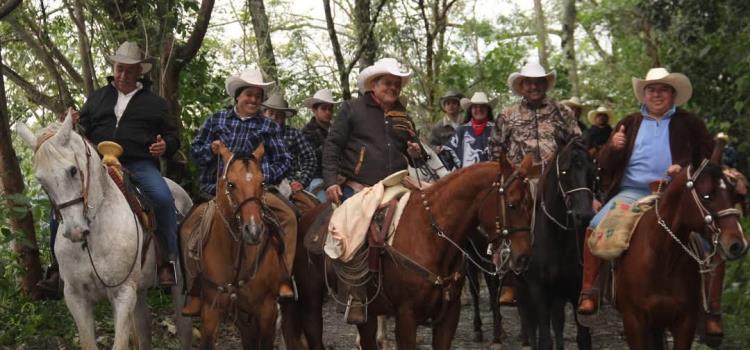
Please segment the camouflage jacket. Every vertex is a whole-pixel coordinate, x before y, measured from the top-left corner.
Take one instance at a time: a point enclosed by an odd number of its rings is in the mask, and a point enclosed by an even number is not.
[[[502,151],[506,152],[508,159],[513,163],[520,163],[527,152],[532,152],[535,156],[535,162],[547,159],[555,153],[558,142],[566,142],[574,136],[580,136],[581,132],[573,113],[568,107],[546,97],[538,108],[533,109],[525,99],[503,110],[496,119],[490,142],[490,148],[492,159],[497,159]]]

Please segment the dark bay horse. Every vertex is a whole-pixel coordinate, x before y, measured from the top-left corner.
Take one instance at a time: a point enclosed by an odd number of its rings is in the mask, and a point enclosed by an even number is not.
[[[593,193],[592,189],[595,181],[595,168],[581,139],[574,139],[558,151],[540,178],[537,194],[535,221],[529,267],[517,280],[517,297],[524,325],[529,331],[529,344],[536,349],[552,349],[553,344],[550,332],[551,322],[555,333],[555,348],[564,349],[563,330],[565,319],[564,309],[566,302],[576,306],[581,287],[582,273],[582,253],[585,229],[594,214],[592,207]],[[591,349],[591,339],[588,328],[584,327],[577,323],[577,341],[579,349]]]
[[[464,259],[460,248],[470,230],[479,225],[489,232],[494,251],[503,264],[520,273],[527,263],[526,253],[530,245],[528,231],[532,206],[531,196],[525,177],[531,166],[531,158],[527,157],[517,170],[504,159],[499,163],[484,162],[468,167],[447,176],[425,190],[412,192],[397,229],[392,248],[383,256],[381,268],[382,285],[379,293],[368,307],[368,323],[358,326],[362,349],[376,349],[376,315],[394,315],[396,319],[396,340],[399,349],[416,349],[416,326],[430,324],[433,329],[432,349],[449,349],[458,321],[460,309],[460,294],[463,283],[462,271]],[[325,256],[312,254],[299,244],[293,271],[298,284],[300,302],[284,310],[284,330],[287,347],[294,349],[300,348],[299,340],[303,331],[310,349],[322,349],[322,304],[326,289],[324,270]],[[305,232],[324,205],[303,216],[299,225],[300,233]],[[416,263],[408,267],[393,256],[398,253]],[[369,295],[375,297],[378,285],[370,285]]]
[[[225,318],[234,319],[240,331],[244,349],[273,349],[277,310],[276,303],[282,271],[273,241],[278,238],[264,222],[264,216],[268,215],[263,203],[263,178],[259,162],[264,153],[262,145],[250,155],[234,155],[223,144],[218,151],[225,165],[217,181],[215,202],[216,208],[208,235],[202,246],[201,261],[202,269],[198,276],[202,285],[201,334],[201,349],[210,349],[214,347],[219,323]],[[193,226],[200,224],[202,208],[198,206],[186,220],[180,231],[183,243]]]
[[[689,247],[689,234],[695,231],[711,243],[714,253],[728,260],[738,259],[746,253],[748,245],[739,222],[740,212],[734,208],[733,189],[728,185],[720,170],[721,151],[717,146],[710,160],[688,166],[675,176],[658,199],[654,208],[646,212],[640,221],[631,239],[629,248],[619,259],[614,273],[615,305],[622,315],[627,343],[631,349],[662,349],[664,345],[664,331],[669,330],[674,340],[674,349],[690,349],[693,341],[697,320],[701,306],[701,269],[711,269],[706,263],[713,259],[711,253],[704,259]]]
[[[486,249],[489,244],[487,234],[478,230],[474,230],[469,236],[466,241],[465,248],[475,263],[467,261],[466,266],[466,277],[472,301],[474,340],[476,342],[483,342],[484,338],[482,330],[482,323],[480,311],[480,290],[481,286],[480,279],[483,277],[487,287],[489,298],[489,307],[492,314],[492,320],[493,324],[492,333],[492,344],[499,344],[505,333],[502,327],[502,317],[500,311],[500,305],[498,300],[501,281],[494,272],[494,263],[491,258],[487,256]],[[488,273],[485,271],[491,271],[494,273]]]

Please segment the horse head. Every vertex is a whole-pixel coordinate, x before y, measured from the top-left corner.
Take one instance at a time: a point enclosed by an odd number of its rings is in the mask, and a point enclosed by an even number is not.
[[[100,167],[99,157],[92,155],[92,146],[73,130],[72,118],[70,112],[62,124],[54,123],[44,128],[38,136],[33,135],[25,124],[19,123],[17,128],[19,133],[30,148],[34,150],[34,175],[47,193],[57,216],[63,236],[74,242],[83,241],[90,231],[90,220],[88,212],[91,207],[89,203],[89,190],[91,171]]]
[[[232,209],[232,216],[236,218],[242,238],[246,244],[258,244],[262,234],[266,231],[262,216],[263,178],[260,161],[264,153],[264,147],[261,143],[252,154],[234,154],[225,146],[221,144],[218,149],[224,165],[223,174],[217,179],[217,199]],[[220,198],[219,194],[224,194]]]
[[[725,259],[732,260],[740,258],[747,252],[748,244],[743,232],[740,222],[740,211],[735,208],[736,198],[733,187],[729,185],[721,170],[721,152],[722,144],[718,141],[710,160],[706,159],[699,164],[692,164],[677,174],[663,195],[665,204],[677,206],[684,226],[687,230],[697,232],[714,245]],[[690,194],[689,199],[677,202],[677,197],[675,193],[685,191]]]
[[[528,265],[531,246],[531,235],[530,228],[533,209],[533,201],[527,178],[528,174],[532,167],[533,159],[532,155],[527,155],[518,167],[514,167],[504,156],[500,156],[500,172],[493,186],[493,190],[486,198],[479,215],[480,225],[487,234],[490,245],[487,249],[492,251],[493,261],[498,271],[504,270],[506,266],[517,274],[524,272]]]
[[[575,227],[582,227],[588,224],[594,215],[592,204],[594,194],[592,189],[595,181],[595,169],[584,143],[580,138],[573,138],[555,155],[555,164],[550,170],[553,174],[548,173],[544,181],[554,181],[558,194],[563,198],[567,217],[572,217]]]

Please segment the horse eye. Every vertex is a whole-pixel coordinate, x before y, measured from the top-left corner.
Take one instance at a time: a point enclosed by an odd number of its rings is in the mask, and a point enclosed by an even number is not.
[[[515,209],[516,205],[512,203],[510,203],[507,205],[508,209]]]
[[[77,173],[77,168],[72,166],[71,166],[68,171],[69,175],[72,177],[74,177]]]
[[[229,182],[227,183],[227,187],[229,190],[233,190],[235,188],[235,184],[233,182]]]
[[[707,201],[711,199],[711,196],[709,194],[705,194],[704,196],[703,194],[703,200]]]
[[[563,170],[561,173],[561,175],[566,175],[567,173],[567,171]]]

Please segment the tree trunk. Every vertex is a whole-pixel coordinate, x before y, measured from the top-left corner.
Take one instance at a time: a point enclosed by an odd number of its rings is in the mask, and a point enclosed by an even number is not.
[[[562,4],[563,8],[562,14],[562,38],[561,43],[568,72],[568,77],[571,87],[571,95],[576,97],[580,95],[577,71],[577,64],[575,48],[576,11],[576,0],[563,0]]]
[[[9,221],[12,229],[17,237],[23,236],[23,239],[14,239],[13,245],[17,261],[21,268],[20,285],[21,289],[28,298],[35,300],[41,299],[42,295],[41,291],[35,286],[42,278],[42,271],[36,239],[32,213],[29,209],[23,216],[17,215],[10,215]],[[9,125],[10,118],[7,106],[3,76],[0,74],[0,139],[6,141],[0,143],[0,193],[6,196],[22,194],[24,187],[23,178],[17,157],[12,147]],[[17,207],[12,200],[6,198],[5,205],[9,208]],[[0,64],[3,58],[0,53]]]
[[[542,5],[541,0],[534,0],[534,23],[538,44],[538,49],[539,63],[543,66],[545,70],[549,71],[549,67],[547,53],[547,30],[545,20],[544,11]]]
[[[96,75],[91,52],[90,42],[86,28],[85,20],[83,12],[83,5],[82,0],[70,0],[66,2],[71,17],[76,26],[78,33],[78,48],[81,59],[83,78],[82,76],[84,91],[87,97],[89,95],[99,86],[96,82]]]
[[[260,63],[260,67],[267,77],[274,81],[278,81],[278,71],[270,35],[268,18],[264,6],[263,0],[248,0],[248,5],[254,30]]]
[[[350,72],[347,68],[341,49],[337,34],[335,30],[330,3],[330,0],[323,0],[326,23],[334,55],[338,70],[341,89],[343,99],[346,100],[351,99],[351,90],[350,90],[348,77]]]
[[[356,36],[358,39],[362,48],[362,52],[359,59],[360,70],[373,64],[377,56],[378,45],[373,33],[375,21],[372,18],[370,9],[371,7],[371,0],[356,0],[354,14],[355,18],[354,21]],[[381,5],[387,0],[381,0]]]

